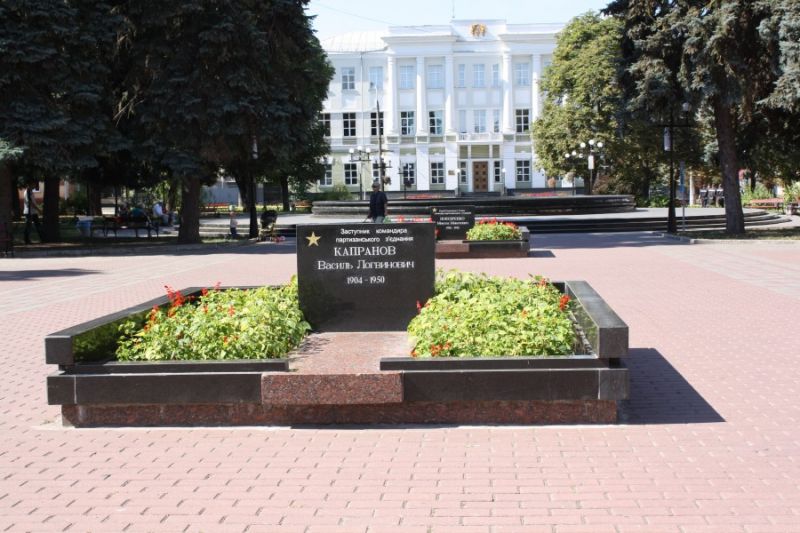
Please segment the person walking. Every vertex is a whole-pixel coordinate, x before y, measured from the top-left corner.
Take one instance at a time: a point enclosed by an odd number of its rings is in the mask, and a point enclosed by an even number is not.
[[[31,225],[34,225],[40,241],[43,241],[41,227],[39,219],[39,214],[41,213],[41,209],[35,198],[33,185],[29,183],[26,187],[23,200],[23,214],[25,219],[24,238],[25,244],[31,244],[30,236],[31,230]]]
[[[234,239],[238,239],[238,221],[236,217],[236,213],[233,209],[230,212],[230,220],[229,224],[230,234],[230,238]]]
[[[380,183],[376,180],[372,185],[372,189],[373,191],[370,196],[369,213],[367,218],[374,223],[382,223],[386,215],[386,210],[388,202],[388,198],[384,192],[380,190]]]

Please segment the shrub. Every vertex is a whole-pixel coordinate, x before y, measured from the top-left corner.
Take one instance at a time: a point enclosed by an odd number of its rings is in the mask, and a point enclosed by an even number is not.
[[[742,192],[741,197],[742,205],[748,205],[751,201],[756,200],[768,199],[774,197],[771,191],[767,189],[765,185],[761,183],[756,183],[756,187],[752,190],[748,187]]]
[[[170,304],[162,307],[155,306],[149,314],[143,328],[140,321],[130,320],[119,327],[123,336],[117,350],[117,359],[123,361],[243,359],[280,358],[297,346],[310,328],[298,306],[296,278],[287,285],[277,288],[264,287],[248,290],[220,290],[218,286],[211,290],[203,289],[200,298],[186,298],[180,293],[166,286]]]
[[[500,222],[496,219],[480,219],[476,225],[467,232],[466,240],[519,240],[521,237],[521,231],[515,224],[508,222]]]
[[[784,187],[783,197],[786,204],[792,203],[795,204],[800,202],[800,181],[799,181]]]
[[[316,196],[317,199],[327,201],[340,201],[351,200],[353,196],[346,186],[342,184],[336,184],[331,190],[320,193]]]
[[[570,313],[570,300],[545,279],[537,276],[527,280],[493,277],[453,271],[444,273],[440,271],[437,275],[435,296],[419,309],[419,313],[410,323],[408,331],[413,341],[412,356],[421,357],[536,356],[554,356],[574,353],[576,337]]]

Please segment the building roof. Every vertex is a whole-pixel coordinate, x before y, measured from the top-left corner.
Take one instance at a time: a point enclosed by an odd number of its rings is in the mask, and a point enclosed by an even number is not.
[[[329,53],[354,53],[386,50],[387,46],[383,39],[387,32],[383,30],[373,30],[371,31],[356,31],[338,35],[322,40],[321,44],[324,50]]]

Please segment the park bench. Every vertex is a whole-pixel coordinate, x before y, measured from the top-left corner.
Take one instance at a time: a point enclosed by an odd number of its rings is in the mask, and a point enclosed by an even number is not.
[[[771,198],[767,199],[755,199],[751,200],[747,203],[746,207],[757,208],[763,208],[770,209],[779,210],[783,209],[783,199],[779,198]]]
[[[149,239],[154,231],[157,238],[159,235],[160,221],[156,220],[152,220],[146,216],[140,216],[136,217],[130,217],[125,219],[118,217],[103,217],[102,230],[105,238],[109,232],[113,232],[116,238],[118,230],[133,229],[135,237],[139,238],[139,230],[147,230],[147,236]]]
[[[200,208],[200,217],[207,217],[211,216],[214,217],[218,217],[222,214],[226,214],[230,209],[230,204],[226,203],[208,203]]]

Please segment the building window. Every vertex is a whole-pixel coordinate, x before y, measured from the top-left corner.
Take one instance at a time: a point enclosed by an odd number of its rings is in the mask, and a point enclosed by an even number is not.
[[[467,184],[467,162],[465,161],[460,161],[459,164],[459,179],[461,184]]]
[[[466,64],[457,64],[457,87],[466,87]]]
[[[436,185],[443,185],[445,182],[445,177],[444,162],[431,162],[430,167],[430,174],[431,184]]]
[[[370,67],[368,72],[370,85],[370,90],[376,89],[377,90],[383,90],[383,67],[378,66],[376,67]]]
[[[530,128],[530,113],[529,109],[515,109],[516,125],[516,133],[525,133],[529,132]]]
[[[342,113],[343,123],[343,137],[356,137],[356,113]]]
[[[459,110],[459,133],[467,133],[467,114],[466,110],[461,109],[463,110]]]
[[[432,135],[443,135],[443,111],[439,110],[434,111],[429,111],[429,133]]]
[[[530,86],[530,74],[529,63],[517,63],[514,65],[515,79],[515,86]]]
[[[516,163],[516,182],[530,182],[531,178],[531,164],[530,160],[517,160]]]
[[[427,88],[432,89],[440,89],[444,87],[444,71],[442,65],[429,65],[427,73]]]
[[[324,135],[330,138],[331,134],[331,117],[330,113],[321,113],[320,117],[320,121],[322,126]]]
[[[399,67],[399,89],[414,89],[416,80],[415,67],[412,65],[403,65]]]
[[[493,109],[492,112],[493,127],[492,130],[495,134],[500,132],[501,115],[499,109]]]
[[[494,179],[495,183],[501,183],[502,179],[502,161],[494,161],[493,167],[494,175]]]
[[[473,129],[475,133],[486,133],[486,110],[474,110],[474,116]]]
[[[344,67],[341,71],[342,90],[355,90],[355,67]]]
[[[415,163],[404,163],[401,170],[403,174],[404,186],[412,186],[415,182]]]
[[[500,87],[500,65],[498,64],[493,64],[492,67],[492,87]]]
[[[415,131],[415,111],[400,111],[401,131],[401,135],[406,136],[414,135]]]
[[[330,186],[333,184],[332,169],[332,164],[325,164],[325,169],[323,178],[320,185],[323,186]]]
[[[373,161],[372,166],[372,174],[373,182],[375,181],[379,181],[380,179],[380,163],[378,162]]]
[[[481,88],[485,86],[485,65],[481,64],[473,65],[473,87]]]
[[[370,131],[371,136],[376,136],[383,135],[384,127],[384,113],[380,111],[380,118],[377,112],[373,112],[370,114],[371,120],[371,126]]]
[[[344,177],[345,185],[351,186],[358,185],[358,167],[357,163],[344,163]]]

